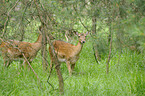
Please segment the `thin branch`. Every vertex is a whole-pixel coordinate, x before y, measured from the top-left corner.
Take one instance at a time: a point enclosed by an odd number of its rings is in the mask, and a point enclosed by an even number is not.
[[[23,56],[26,61],[33,72],[37,78],[40,83],[40,80],[37,74],[32,67],[28,60],[25,56],[23,52],[22,54]]]
[[[109,46],[110,49],[109,49],[109,55],[108,55],[107,63],[106,63],[106,73],[109,74],[109,63],[111,58],[111,50],[112,50],[112,32],[111,32],[111,28],[110,28],[110,34],[111,36],[110,36],[110,46]],[[111,27],[111,26],[110,26]]]
[[[85,29],[89,32],[91,31],[85,26],[85,25],[82,21],[80,17],[79,20]],[[75,7],[73,6],[74,9],[77,14],[78,14],[78,13]]]
[[[52,68],[50,72],[49,73],[48,77],[47,82],[53,89],[54,91],[54,89],[53,85],[49,82],[49,80],[52,72],[53,66],[52,64]]]
[[[21,18],[20,25],[22,26],[21,31],[22,31],[21,40],[19,41],[23,41],[25,32],[24,31],[24,26],[23,28],[24,25],[23,24],[24,16],[29,4],[27,4],[27,5],[24,9],[24,11]],[[31,2],[32,2],[32,1],[31,0]]]
[[[11,13],[12,9],[14,9],[17,4],[19,1],[20,0],[17,0],[13,7],[9,10],[7,14],[7,18],[4,24],[4,30],[1,36],[2,37],[3,37],[6,31],[6,27],[7,27],[10,16],[10,11]]]

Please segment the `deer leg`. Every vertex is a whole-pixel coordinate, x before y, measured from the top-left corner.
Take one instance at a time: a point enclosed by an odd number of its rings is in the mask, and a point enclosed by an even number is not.
[[[32,61],[28,61],[29,62],[29,64],[26,62],[27,66],[28,66],[28,70],[30,70],[31,68],[30,68],[30,65],[31,65]],[[29,65],[30,64],[30,65]]]
[[[6,67],[8,68],[11,62],[12,61],[8,60],[7,63]]]
[[[6,68],[7,60],[6,59],[8,58],[4,57],[3,56],[4,64],[3,64]]]
[[[25,59],[23,63],[25,70],[27,67],[29,71],[30,69],[30,67],[28,63],[30,63],[31,65],[31,61],[27,60],[29,61],[27,62]]]
[[[20,60],[20,65],[19,63],[20,67],[18,68],[22,69],[23,61],[24,60]]]
[[[75,64],[72,64],[71,66],[72,72],[74,70]]]
[[[4,59],[4,66],[8,68],[11,62],[10,59]]]
[[[2,65],[6,66],[6,60],[4,58],[4,64]]]
[[[72,74],[72,69],[71,71],[70,61],[66,61],[67,66],[69,73],[70,77]]]
[[[27,63],[26,65],[26,60],[24,60],[22,66],[23,64],[24,68],[25,70]]]

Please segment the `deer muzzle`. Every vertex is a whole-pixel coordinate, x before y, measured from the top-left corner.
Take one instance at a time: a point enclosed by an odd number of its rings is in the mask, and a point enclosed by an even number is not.
[[[86,42],[85,41],[81,41],[82,44]]]

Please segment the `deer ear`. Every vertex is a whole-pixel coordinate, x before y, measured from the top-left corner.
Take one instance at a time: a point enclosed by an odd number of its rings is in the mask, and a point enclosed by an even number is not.
[[[74,32],[76,33],[77,36],[78,34],[78,32]]]
[[[86,35],[90,34],[90,32],[86,32]]]

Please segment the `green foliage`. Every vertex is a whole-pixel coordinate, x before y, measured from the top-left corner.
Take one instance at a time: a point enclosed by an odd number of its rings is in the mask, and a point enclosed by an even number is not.
[[[96,30],[96,34],[90,36],[83,48],[78,61],[75,67],[75,71],[71,78],[69,77],[67,68],[65,62],[61,66],[61,70],[63,75],[64,81],[64,90],[65,96],[135,96],[145,96],[145,55],[144,57],[145,49],[145,35],[144,28],[145,24],[144,9],[144,4],[145,4],[143,0],[117,0],[107,1],[99,0],[92,2],[88,0],[40,0],[39,5],[44,4],[38,7],[44,7],[45,12],[49,12],[48,16],[53,17],[49,19],[54,19],[54,22],[49,23],[54,27],[47,30],[57,37],[62,40],[64,36],[65,31],[71,29],[75,29],[79,32],[86,31],[81,22],[81,20],[90,31],[92,28],[92,17],[95,16],[97,20],[95,24],[97,25]],[[42,82],[39,82],[33,72],[23,68],[20,68],[19,62],[13,62],[9,68],[3,68],[3,60],[0,54],[0,63],[1,61],[0,70],[0,95],[3,96],[11,95],[16,96],[34,95],[55,96],[59,95],[58,85],[58,81],[55,69],[54,69],[49,82],[53,85],[54,89],[47,83],[47,79],[49,74],[48,71],[43,71],[42,64],[42,60],[40,54],[33,60],[32,66]],[[37,36],[36,37],[38,27],[40,23],[36,9],[34,5],[33,0],[24,0],[17,4],[17,8],[10,11],[10,19],[8,24],[6,33],[5,37],[12,39],[20,40],[24,32],[25,41],[32,42],[36,40]],[[108,40],[109,30],[110,26],[112,28],[113,46],[111,57],[109,75],[106,74],[106,63],[108,54],[109,44]],[[14,0],[7,0],[7,3],[2,1],[1,5],[6,7],[2,7],[1,13],[7,13],[14,5],[16,1]],[[93,46],[91,45],[95,45],[100,53],[102,60],[97,64],[94,57]],[[6,20],[7,15],[2,14],[0,23],[4,24]],[[140,53],[130,50],[130,46],[135,46]],[[48,63],[50,60],[48,55],[48,57]]]

